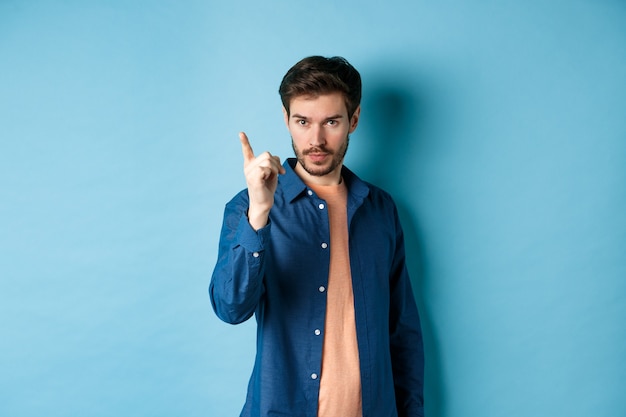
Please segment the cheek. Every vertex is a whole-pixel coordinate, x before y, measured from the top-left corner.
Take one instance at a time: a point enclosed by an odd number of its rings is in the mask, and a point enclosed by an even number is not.
[[[307,141],[305,135],[302,134],[302,132],[298,132],[297,129],[295,130],[291,130],[290,133],[293,145],[297,148],[299,149],[303,149],[307,145]]]
[[[301,136],[300,128],[299,130],[298,127],[291,124],[288,124],[287,126],[290,136],[295,140],[299,137]]]
[[[349,129],[336,129],[338,130],[334,130],[327,135],[327,139],[328,141],[333,143],[334,144],[339,144],[345,141],[345,140],[349,133]]]
[[[305,140],[305,136],[300,130],[296,129],[291,129],[290,132],[290,134],[294,142],[299,143]]]

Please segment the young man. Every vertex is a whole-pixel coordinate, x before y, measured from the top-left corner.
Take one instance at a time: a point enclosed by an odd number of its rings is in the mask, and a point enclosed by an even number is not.
[[[281,164],[279,158],[267,152],[255,156],[246,134],[240,133],[247,186],[226,205],[218,258],[209,289],[212,306],[221,320],[235,324],[257,316],[257,353],[242,416],[337,417],[368,417],[423,416],[423,345],[418,313],[406,267],[403,234],[394,203],[386,192],[361,180],[343,165],[350,135],[357,127],[360,115],[361,76],[345,59],[314,56],[303,59],[291,68],[284,77],[279,89],[286,123],[296,157]]]

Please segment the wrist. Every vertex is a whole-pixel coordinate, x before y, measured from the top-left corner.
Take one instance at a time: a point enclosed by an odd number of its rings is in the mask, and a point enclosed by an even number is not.
[[[269,209],[261,209],[251,206],[249,209],[247,214],[248,220],[252,228],[256,231],[264,227],[268,224],[269,216]]]

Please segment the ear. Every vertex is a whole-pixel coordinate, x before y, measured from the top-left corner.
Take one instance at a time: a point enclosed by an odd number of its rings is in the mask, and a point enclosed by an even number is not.
[[[289,127],[289,117],[288,112],[284,106],[282,108],[284,119],[284,121],[287,127]]]
[[[360,105],[359,105],[353,114],[350,121],[350,126],[349,133],[351,133],[355,130],[357,126],[359,121],[361,108]]]

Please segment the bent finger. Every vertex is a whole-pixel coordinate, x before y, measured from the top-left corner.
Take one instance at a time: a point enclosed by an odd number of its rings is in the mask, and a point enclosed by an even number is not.
[[[278,173],[283,174],[286,172],[284,167],[282,166],[280,158],[277,156],[273,155],[272,158],[278,169]]]

